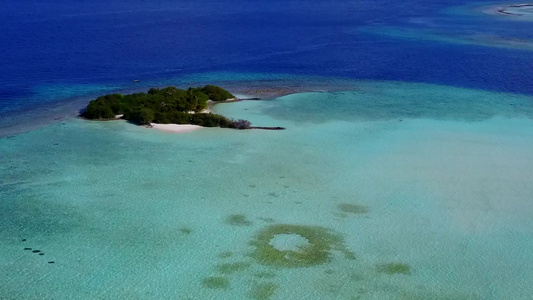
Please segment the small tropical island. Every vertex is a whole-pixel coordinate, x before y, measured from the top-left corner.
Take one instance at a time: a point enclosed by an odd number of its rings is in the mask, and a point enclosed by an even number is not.
[[[202,87],[191,87],[185,90],[170,86],[162,89],[152,88],[146,93],[136,93],[124,95],[118,93],[101,96],[90,102],[85,110],[79,116],[91,120],[103,120],[124,119],[139,125],[151,126],[155,124],[184,124],[197,125],[203,127],[216,127],[240,129],[261,129],[280,130],[285,128],[279,127],[252,127],[250,122],[246,120],[237,120],[229,119],[221,115],[208,112],[208,103],[211,101],[215,103],[235,101],[236,97],[228,91],[220,87],[212,85],[207,85]]]

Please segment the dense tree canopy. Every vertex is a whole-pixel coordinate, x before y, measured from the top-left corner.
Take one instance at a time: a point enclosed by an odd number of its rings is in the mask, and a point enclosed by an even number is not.
[[[208,86],[197,88],[190,88],[187,90],[178,89],[172,86],[162,89],[152,88],[146,93],[137,93],[126,95],[116,93],[102,96],[90,102],[82,116],[88,119],[111,119],[118,115],[123,114],[123,118],[142,125],[153,123],[151,122],[166,124],[170,123],[181,124],[194,124],[207,127],[223,127],[244,129],[249,127],[249,122],[241,120],[237,121],[230,120],[220,115],[209,113],[202,113],[203,110],[207,108],[207,101],[210,99],[214,101],[221,101],[235,97],[231,93],[217,86],[207,85]]]
[[[207,85],[202,88],[201,89],[201,93],[202,92],[208,96],[210,100],[217,101],[224,101],[228,99],[234,98],[234,96],[226,90],[220,87],[212,85]]]

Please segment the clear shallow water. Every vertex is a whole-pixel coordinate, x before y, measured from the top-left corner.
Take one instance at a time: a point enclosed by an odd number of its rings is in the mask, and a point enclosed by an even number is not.
[[[317,92],[297,94],[284,96],[280,105],[276,105],[264,112],[275,118],[282,118],[295,119],[301,122],[322,122],[330,120],[344,120],[348,121],[357,120],[403,120],[403,118],[419,118],[474,121],[485,120],[498,116],[505,117],[533,117],[532,98],[528,96],[504,93],[494,93],[478,90],[456,88],[448,86],[394,82],[354,82],[350,87],[354,91],[344,91],[324,93]]]
[[[319,93],[304,107],[292,106],[308,99],[309,94],[298,94],[267,101],[247,101],[216,106],[216,111],[235,118],[247,118],[257,125],[287,126],[287,131],[239,131],[209,128],[181,135],[163,133],[121,122],[91,122],[72,120],[0,140],[2,185],[0,217],[2,299],[33,299],[140,298],[243,299],[264,297],[274,299],[353,299],[529,299],[533,292],[528,284],[530,257],[533,208],[528,174],[532,167],[533,121],[529,118],[494,114],[494,118],[466,118],[450,119],[427,115],[397,119],[397,106],[375,108],[395,118],[364,118],[339,114],[341,105],[351,110],[350,101],[329,105],[338,94]],[[331,249],[331,261],[302,268],[289,268],[262,264],[254,255],[256,234],[280,223],[329,228],[344,241],[344,247],[353,253],[355,259]],[[375,102],[390,103],[390,95],[406,96],[416,102],[435,101],[439,86],[368,83],[353,83],[364,89],[376,88]],[[451,88],[447,94],[455,99],[468,99],[474,94],[504,100],[507,95]],[[388,263],[406,264],[409,274],[388,274]],[[209,277],[227,278],[226,285],[204,283]],[[43,251],[43,256],[23,250],[24,246]],[[472,112],[487,110],[483,105],[476,105]],[[278,112],[286,110],[294,112],[294,118]],[[297,111],[306,114],[304,123]]]
[[[0,13],[0,65],[0,235],[0,299],[354,299],[531,299],[532,202],[529,176],[533,146],[531,32],[526,22],[517,22],[478,13],[458,1],[391,2],[361,1],[272,1],[261,3],[254,1],[114,1],[78,3],[55,1],[7,1]],[[216,111],[230,117],[250,119],[257,126],[287,126],[287,131],[243,131],[205,129],[182,135],[163,133],[121,122],[87,122],[72,118],[92,97],[115,90],[136,91],[169,84],[185,87],[215,82],[241,94],[291,94],[277,99],[217,105]],[[316,251],[310,261],[288,262],[267,256],[270,245],[306,250],[304,240],[317,249],[328,248],[329,260]],[[43,251],[42,256],[23,248]]]

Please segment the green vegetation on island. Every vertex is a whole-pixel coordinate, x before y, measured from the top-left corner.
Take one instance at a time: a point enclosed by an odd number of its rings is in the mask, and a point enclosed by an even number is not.
[[[236,121],[217,114],[203,112],[208,106],[208,100],[217,101],[224,101],[235,97],[226,90],[220,87],[211,85],[207,85],[203,87],[191,88],[185,90],[170,86],[162,89],[152,88],[146,93],[136,93],[127,95],[123,95],[118,93],[105,95],[91,101],[81,116],[87,119],[98,120],[114,119],[116,115],[123,115],[122,118],[141,125],[147,125],[151,123],[170,124],[192,124],[207,127],[222,127],[229,128],[246,129],[250,128],[250,122],[243,120]]]
[[[225,101],[229,99],[235,98],[235,96],[233,95],[228,91],[220,87],[212,85],[207,85],[201,88],[198,88],[201,92],[208,96],[208,99],[215,101]]]

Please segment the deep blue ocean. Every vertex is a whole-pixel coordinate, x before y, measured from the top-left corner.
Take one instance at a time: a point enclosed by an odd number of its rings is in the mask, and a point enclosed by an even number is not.
[[[88,94],[101,94],[110,89],[134,88],[133,79],[155,82],[190,74],[221,72],[304,75],[433,83],[487,90],[533,94],[533,57],[531,49],[522,49],[413,38],[398,38],[374,34],[383,28],[406,28],[420,31],[435,30],[445,37],[480,35],[525,40],[533,38],[530,22],[520,22],[469,12],[462,1],[319,1],[315,0],[297,1],[212,1],[208,0],[192,1],[63,1],[18,1],[2,0],[0,14],[0,104],[1,128],[25,121],[12,119],[21,111],[63,101]]]

